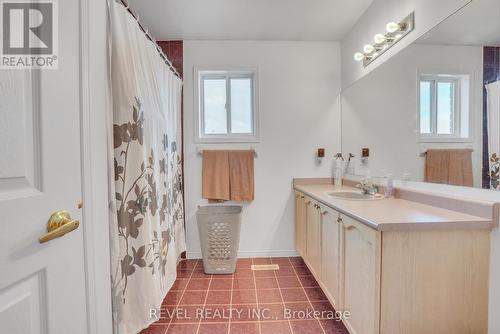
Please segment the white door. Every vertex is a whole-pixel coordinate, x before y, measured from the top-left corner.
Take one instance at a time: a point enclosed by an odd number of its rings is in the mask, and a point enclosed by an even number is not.
[[[7,334],[30,334],[34,333],[57,334],[86,334],[86,302],[83,239],[81,226],[68,234],[45,243],[39,243],[39,237],[47,232],[47,222],[50,215],[59,210],[67,210],[73,219],[81,221],[81,211],[78,207],[81,200],[80,127],[79,42],[79,2],[75,0],[60,0],[58,4],[58,39],[58,69],[33,71],[25,70],[0,69],[0,321],[0,332]]]

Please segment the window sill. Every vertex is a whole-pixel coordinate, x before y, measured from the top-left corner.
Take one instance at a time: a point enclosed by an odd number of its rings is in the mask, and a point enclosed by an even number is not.
[[[419,137],[417,140],[418,143],[473,143],[475,139],[468,137],[469,138],[451,137]]]
[[[195,143],[222,143],[220,144],[229,143],[258,143],[260,142],[260,138],[252,136],[253,137],[199,137],[195,139]]]

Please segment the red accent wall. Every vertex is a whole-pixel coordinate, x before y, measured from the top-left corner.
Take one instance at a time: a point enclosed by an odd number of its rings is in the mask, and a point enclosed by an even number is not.
[[[158,44],[162,49],[165,54],[172,63],[172,64],[176,69],[183,79],[183,41],[157,41]]]

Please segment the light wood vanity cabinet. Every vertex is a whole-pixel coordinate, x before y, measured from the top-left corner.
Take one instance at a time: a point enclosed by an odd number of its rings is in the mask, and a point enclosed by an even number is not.
[[[342,309],[350,311],[350,316],[345,322],[346,327],[349,329],[351,334],[378,333],[379,324],[380,288],[380,270],[381,266],[380,241],[380,233],[349,217],[341,214],[342,238],[341,236],[342,252],[342,277],[341,277],[343,296]]]
[[[297,203],[296,231],[307,238],[296,237],[297,249],[337,311],[350,311],[350,317],[343,322],[352,334],[486,334],[488,319],[489,230],[456,230],[448,229],[385,231],[378,231],[315,200],[298,192]]]
[[[382,252],[380,333],[389,334],[418,334],[422,333],[457,334],[486,334],[488,330],[488,287],[490,242],[489,237],[489,230],[416,230],[406,231],[383,232]]]
[[[338,212],[320,204],[321,218],[321,262],[322,272],[320,283],[325,293],[335,308],[341,309],[341,299],[340,290],[341,292],[340,281],[341,257],[340,250],[341,220]]]
[[[306,202],[304,194],[296,191],[295,194],[295,217],[296,221],[295,228],[295,243],[297,252],[303,257],[307,256],[306,255],[306,242],[307,238],[306,219]]]
[[[306,233],[307,237],[306,244],[306,257],[305,259],[308,264],[310,269],[316,277],[321,277],[321,241],[320,237],[321,227],[320,229],[321,223],[320,221],[321,217],[319,203],[306,196]]]

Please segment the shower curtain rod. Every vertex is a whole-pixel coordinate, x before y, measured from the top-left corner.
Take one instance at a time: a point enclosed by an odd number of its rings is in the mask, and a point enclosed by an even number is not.
[[[140,28],[144,33],[147,38],[152,42],[153,42],[161,58],[163,58],[165,62],[178,78],[182,80],[181,76],[180,75],[171,62],[162,50],[155,39],[152,38],[152,37],[144,27],[139,20],[138,15],[135,14],[131,9],[129,5],[130,0],[128,2],[125,0],[119,0],[122,4],[132,16],[136,21]]]

